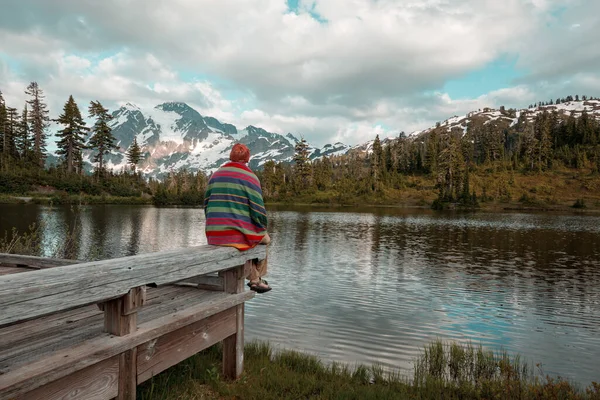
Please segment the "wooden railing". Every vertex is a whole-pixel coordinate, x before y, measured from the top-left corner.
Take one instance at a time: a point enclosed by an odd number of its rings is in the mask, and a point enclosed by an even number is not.
[[[0,266],[25,269],[29,272],[0,275],[0,399],[112,399],[134,399],[137,385],[169,367],[214,344],[223,341],[223,374],[231,378],[238,378],[243,368],[243,342],[244,302],[252,298],[255,293],[244,290],[244,278],[247,274],[251,258],[265,258],[264,245],[244,252],[228,247],[201,246],[85,263],[0,254]]]

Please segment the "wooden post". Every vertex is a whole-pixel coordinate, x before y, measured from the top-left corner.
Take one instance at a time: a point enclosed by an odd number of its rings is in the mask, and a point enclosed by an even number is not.
[[[120,354],[119,363],[119,372],[118,393],[117,400],[136,400],[137,376],[137,346],[132,349],[124,352]]]
[[[131,289],[126,295],[104,303],[104,328],[105,332],[118,336],[123,336],[134,332],[137,328],[137,309],[142,306],[145,301],[146,293],[145,286]]]
[[[145,303],[146,297],[146,286],[131,289],[125,296],[103,303],[104,315],[104,328],[106,332],[118,336],[124,336],[134,332],[137,328],[137,310]],[[119,359],[118,393],[117,400],[135,400],[136,396],[137,378],[137,346],[120,354]]]
[[[236,305],[236,333],[223,340],[223,375],[227,378],[232,379],[236,379],[240,377],[243,371],[244,326],[244,304]],[[220,274],[224,279],[224,288],[226,293],[240,293],[244,291],[245,269],[243,265],[232,269],[224,271]]]

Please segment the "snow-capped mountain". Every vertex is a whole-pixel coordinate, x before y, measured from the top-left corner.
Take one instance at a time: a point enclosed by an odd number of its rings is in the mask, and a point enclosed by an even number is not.
[[[417,140],[426,136],[436,129],[438,133],[449,132],[459,132],[466,133],[469,123],[473,126],[486,125],[492,123],[496,124],[501,127],[513,127],[521,120],[523,122],[531,122],[540,114],[544,112],[557,112],[560,118],[565,119],[572,115],[576,118],[580,117],[585,111],[589,117],[600,120],[600,100],[596,99],[590,100],[585,100],[567,101],[562,103],[550,105],[535,106],[525,109],[518,110],[514,109],[500,109],[484,108],[477,111],[473,111],[465,115],[452,117],[440,123],[439,128],[437,125],[423,130],[414,131],[407,135],[410,139]],[[347,152],[351,152],[364,156],[370,154],[372,151],[374,140],[371,140],[365,143],[351,147]],[[394,137],[388,137],[384,138],[380,138],[382,147],[398,139]]]
[[[129,103],[114,112],[110,126],[120,149],[106,156],[106,166],[116,171],[126,166],[126,152],[136,138],[144,153],[145,157],[140,166],[140,170],[150,176],[159,176],[169,172],[185,168],[190,171],[213,171],[228,160],[229,152],[234,143],[239,142],[246,144],[251,152],[250,168],[261,167],[266,161],[289,162],[293,159],[295,144],[300,140],[290,133],[283,136],[251,125],[240,130],[234,125],[223,123],[215,118],[202,115],[185,103],[177,102],[168,102],[149,109],[142,109]],[[350,148],[342,143],[326,144],[323,148],[309,147],[311,160],[324,156],[343,154]],[[84,155],[84,160],[91,164],[91,152]]]
[[[557,112],[561,118],[566,118],[572,115],[577,118],[581,116],[584,111],[589,116],[600,120],[600,100],[595,99],[593,100],[587,100],[569,101],[557,104],[531,107],[526,109],[519,110],[503,109],[498,110],[489,108],[485,108],[482,110],[474,111],[462,116],[455,116],[440,123],[440,128],[444,129],[449,132],[459,129],[466,133],[467,127],[469,123],[478,123],[485,125],[493,122],[502,125],[509,127],[515,126],[521,117],[525,121],[530,122],[534,120],[536,116],[544,112]],[[437,127],[432,127],[424,130],[412,132],[409,136],[414,137],[418,137],[433,131]]]
[[[162,103],[152,109],[143,109],[128,103],[112,113],[111,127],[118,143],[119,149],[106,156],[106,167],[118,171],[126,166],[126,152],[136,137],[144,153],[144,159],[139,167],[147,176],[159,176],[184,168],[190,171],[199,171],[212,172],[228,160],[229,151],[235,142],[245,143],[250,149],[252,156],[250,163],[250,168],[259,168],[270,159],[276,162],[292,162],[295,151],[294,148],[299,139],[291,133],[283,135],[270,132],[254,126],[249,126],[241,130],[231,124],[223,123],[215,118],[202,115],[185,103],[177,102]],[[449,132],[453,131],[466,132],[468,124],[475,126],[493,123],[503,127],[513,127],[520,121],[531,121],[539,114],[545,111],[551,112],[555,111],[563,118],[573,115],[578,118],[584,111],[590,116],[600,120],[600,100],[592,99],[564,102],[559,104],[531,107],[523,110],[486,108],[460,116],[455,116],[427,129],[413,132],[407,136],[416,140],[436,129]],[[309,145],[308,149],[311,160],[325,156],[335,156],[353,152],[364,155],[371,153],[374,140],[352,147],[342,143],[328,144],[321,148]],[[91,151],[84,153],[84,159],[91,170]],[[397,139],[395,137],[380,138],[383,146]]]

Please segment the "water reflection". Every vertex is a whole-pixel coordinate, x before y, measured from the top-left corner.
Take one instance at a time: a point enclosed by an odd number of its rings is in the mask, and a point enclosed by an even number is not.
[[[420,347],[436,337],[472,342],[520,353],[530,362],[541,362],[545,373],[558,374],[586,383],[600,378],[597,361],[600,351],[600,217],[593,216],[526,214],[452,213],[391,209],[329,211],[312,209],[274,210],[269,215],[273,240],[269,279],[275,289],[267,295],[257,297],[247,306],[247,337],[269,339],[272,343],[309,351],[327,359],[351,362],[378,362],[386,366],[409,369]],[[34,222],[44,224],[44,241],[48,248],[60,241],[71,226],[79,226],[81,244],[77,251],[80,258],[103,258],[205,244],[203,213],[201,209],[99,206],[76,209],[29,206],[0,206],[0,232],[12,226],[23,228]]]

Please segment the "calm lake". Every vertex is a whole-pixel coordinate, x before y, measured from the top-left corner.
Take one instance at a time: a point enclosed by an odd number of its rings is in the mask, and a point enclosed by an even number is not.
[[[409,372],[421,346],[437,338],[474,342],[489,348],[519,353],[530,363],[540,363],[544,374],[559,374],[584,384],[600,378],[600,216],[506,213],[437,213],[425,210],[387,209],[362,209],[326,210],[294,208],[284,210],[272,209],[269,214],[273,243],[270,250],[270,272],[267,278],[275,290],[247,302],[246,339],[265,339],[277,346],[302,350],[329,360],[349,362],[377,363]],[[0,205],[0,235],[14,227],[24,231],[30,224],[43,224],[43,240],[48,255],[64,238],[69,226],[78,226],[81,239],[79,258],[107,258],[205,244],[203,209],[112,206],[54,207],[27,205]]]

